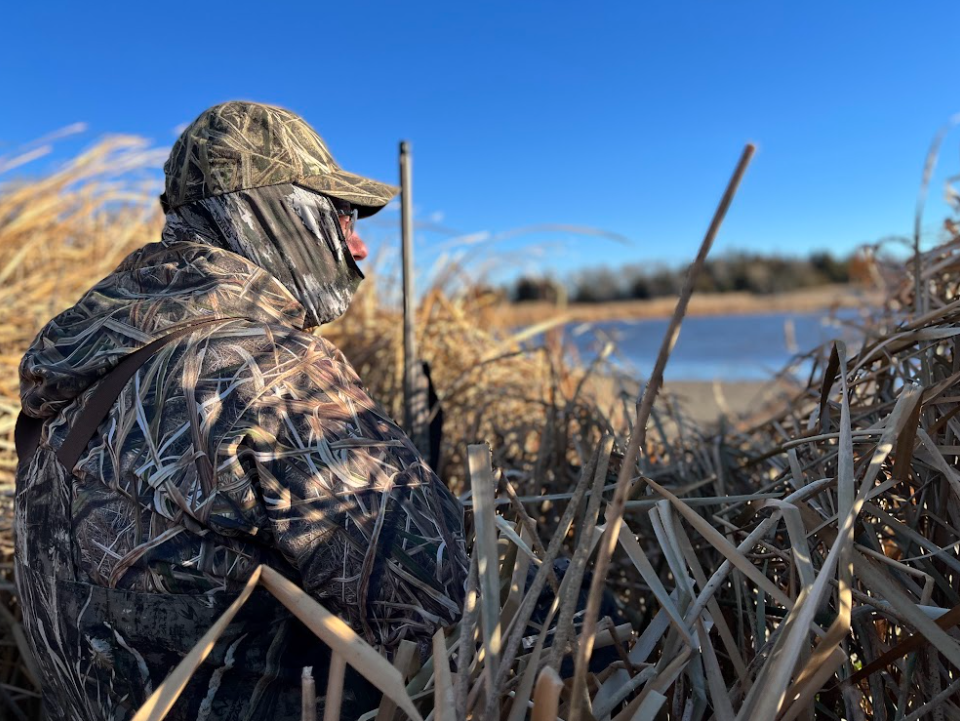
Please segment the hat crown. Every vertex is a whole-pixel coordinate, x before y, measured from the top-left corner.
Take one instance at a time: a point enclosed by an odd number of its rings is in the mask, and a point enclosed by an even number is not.
[[[302,117],[284,108],[246,101],[231,101],[208,109],[199,115],[183,132],[175,143],[164,166],[166,203],[171,208],[207,197],[241,190],[284,183],[295,183],[311,177],[323,176],[340,169],[322,138]]]

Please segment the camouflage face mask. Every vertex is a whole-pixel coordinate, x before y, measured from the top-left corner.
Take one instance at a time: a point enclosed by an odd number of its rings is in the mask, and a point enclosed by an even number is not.
[[[303,306],[306,312],[306,328],[312,328],[336,319],[346,311],[363,276],[349,251],[334,207],[329,198],[310,190],[290,184],[279,184],[234,192],[207,198],[183,205],[167,213],[162,238],[165,243],[180,241],[202,243],[215,246],[238,254],[253,262],[277,278]]]

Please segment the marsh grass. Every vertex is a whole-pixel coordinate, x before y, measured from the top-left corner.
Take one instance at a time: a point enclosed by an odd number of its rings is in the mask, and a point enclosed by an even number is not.
[[[423,663],[409,645],[388,662],[299,589],[264,568],[252,576],[291,608],[343,662],[360,670],[384,691],[383,703],[370,718],[487,718],[706,719],[895,719],[960,715],[960,646],[954,626],[960,619],[960,362],[959,237],[954,235],[902,267],[875,262],[874,275],[885,291],[886,305],[863,320],[864,345],[850,354],[841,344],[809,350],[798,367],[814,369],[776,412],[752,423],[728,421],[718,434],[705,435],[665,396],[652,407],[637,462],[624,465],[636,417],[633,398],[596,398],[590,376],[603,371],[603,360],[586,367],[570,361],[559,330],[533,351],[520,343],[547,327],[513,335],[488,328],[495,301],[465,286],[430,290],[418,309],[418,347],[430,364],[445,415],[440,476],[460,493],[469,512],[472,558],[464,619],[433,639],[434,656]],[[137,139],[119,138],[100,143],[57,172],[0,188],[0,546],[0,706],[11,718],[39,718],[38,685],[24,641],[12,578],[13,425],[19,408],[16,370],[20,357],[40,326],[113,268],[131,249],[158,237],[160,223],[151,190],[131,183],[122,172],[155,162],[156,154]],[[371,281],[343,319],[323,330],[353,362],[373,393],[399,418],[402,346],[397,310],[380,301]],[[632,483],[607,571],[595,576],[595,561],[620,475]],[[600,617],[585,630],[582,591],[591,577],[619,598],[621,620]],[[564,667],[583,646],[613,651],[615,661],[568,678]],[[139,718],[158,718],[176,686],[208,647],[199,647]],[[316,681],[330,717],[336,711],[337,673]],[[563,554],[570,562],[560,575],[552,561]]]

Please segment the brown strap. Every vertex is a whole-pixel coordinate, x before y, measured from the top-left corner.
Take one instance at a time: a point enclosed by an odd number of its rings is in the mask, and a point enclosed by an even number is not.
[[[144,363],[163,346],[191,332],[201,326],[212,323],[233,320],[232,318],[214,318],[191,323],[179,328],[124,357],[122,361],[103,378],[73,424],[57,453],[58,460],[68,471],[72,470],[91,440],[100,424],[107,415],[127,383]],[[27,416],[22,411],[18,418],[15,431],[15,444],[20,462],[25,462],[32,458],[39,444],[43,421]]]
[[[33,457],[40,441],[43,421],[27,415],[21,411],[18,416],[15,427],[15,446],[19,463],[26,462]]]
[[[163,346],[193,331],[202,325],[233,319],[227,318],[217,318],[192,323],[155,340],[146,346],[128,355],[109,373],[103,379],[75,421],[57,453],[58,460],[68,471],[72,470],[91,440],[100,424],[107,415],[127,383],[144,363]]]

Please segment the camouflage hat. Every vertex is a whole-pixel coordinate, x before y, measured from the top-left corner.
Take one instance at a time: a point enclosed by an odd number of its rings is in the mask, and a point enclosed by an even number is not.
[[[293,183],[348,202],[356,206],[360,217],[372,215],[386,205],[399,191],[397,187],[350,173],[340,168],[322,139],[300,116],[283,108],[245,101],[232,101],[207,109],[185,129],[174,145],[164,167],[166,178],[165,192],[160,199],[165,211],[204,198],[264,186]]]

